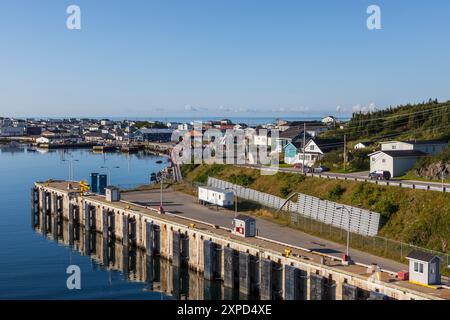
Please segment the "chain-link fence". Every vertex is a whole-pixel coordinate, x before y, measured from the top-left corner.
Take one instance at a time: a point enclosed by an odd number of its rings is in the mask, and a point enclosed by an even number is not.
[[[427,252],[440,257],[443,267],[448,267],[450,264],[450,254],[432,250],[379,236],[365,236],[354,233],[350,233],[350,246],[353,248],[368,252],[402,262],[406,262],[406,257],[411,251],[416,250]],[[296,228],[308,233],[316,235],[337,242],[346,243],[347,237],[347,231],[333,226],[329,224],[322,223],[316,220],[291,212],[289,213],[281,213],[290,219],[290,224]]]

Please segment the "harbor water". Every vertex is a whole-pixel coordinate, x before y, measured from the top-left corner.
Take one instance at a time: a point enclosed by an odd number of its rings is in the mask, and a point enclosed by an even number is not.
[[[151,173],[160,171],[167,163],[167,159],[141,153],[129,155],[118,153],[96,154],[89,150],[37,150],[32,148],[0,146],[0,199],[1,203],[0,218],[0,299],[214,299],[233,298],[235,293],[224,293],[219,283],[205,282],[202,276],[188,270],[175,268],[159,257],[150,258],[135,248],[123,248],[121,244],[111,239],[102,239],[101,235],[96,234],[86,235],[84,230],[76,230],[73,243],[64,243],[63,239],[52,238],[50,234],[42,234],[39,224],[30,223],[30,189],[35,181],[44,181],[48,179],[67,179],[71,174],[75,180],[88,180],[91,172],[110,173],[110,183],[125,189],[148,183]],[[79,266],[81,273],[81,290],[69,290],[67,286],[67,267],[71,265]],[[115,252],[111,261],[98,261],[95,250],[87,253],[82,248],[86,239],[95,244],[94,248],[107,248]],[[101,247],[102,241],[108,241],[107,246]],[[72,163],[72,172],[68,166]]]

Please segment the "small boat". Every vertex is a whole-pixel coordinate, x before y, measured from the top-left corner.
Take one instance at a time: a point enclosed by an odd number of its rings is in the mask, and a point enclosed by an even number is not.
[[[164,161],[160,160],[157,160],[156,163],[158,164],[160,164]]]

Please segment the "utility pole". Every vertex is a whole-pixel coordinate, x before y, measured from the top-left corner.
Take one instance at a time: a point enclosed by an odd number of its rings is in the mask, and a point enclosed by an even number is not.
[[[344,163],[344,172],[346,169],[347,156],[346,147],[346,134],[344,134],[344,153],[343,157]]]
[[[303,160],[302,169],[304,175],[305,173],[305,155],[306,139],[306,124],[304,121],[303,136]]]

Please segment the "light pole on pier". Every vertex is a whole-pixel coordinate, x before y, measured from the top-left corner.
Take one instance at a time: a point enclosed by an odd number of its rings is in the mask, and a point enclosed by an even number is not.
[[[351,217],[352,213],[351,210],[350,210],[344,206],[340,206],[335,208],[338,210],[342,210],[340,211],[346,210],[348,215],[347,218],[348,225],[347,226],[347,236],[346,253],[346,257],[347,261],[350,261],[349,249],[350,235]]]
[[[74,159],[62,159],[63,162],[68,162],[69,166],[69,181],[73,181],[74,177],[74,162],[78,162],[80,160]]]
[[[112,169],[118,169],[121,167],[117,166],[111,168],[107,166],[102,166],[99,168],[106,169],[108,173],[107,184],[110,185],[111,185],[111,175]]]
[[[230,187],[232,188],[226,188],[227,190],[231,190],[233,191],[235,207],[234,209],[235,217],[236,219],[238,212],[238,200],[237,193],[235,189],[235,188]]]

